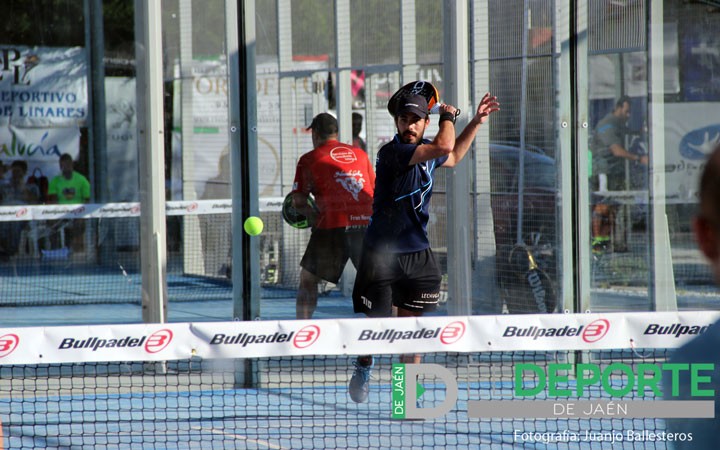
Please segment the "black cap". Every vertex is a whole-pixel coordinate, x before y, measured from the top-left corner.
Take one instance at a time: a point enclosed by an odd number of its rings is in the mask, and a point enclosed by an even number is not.
[[[420,95],[408,95],[410,96],[403,97],[399,99],[395,115],[396,117],[406,113],[411,113],[416,115],[419,117],[424,118],[428,116],[428,104],[426,99]]]
[[[307,130],[311,130],[315,131],[318,135],[325,136],[329,136],[334,135],[338,133],[338,125],[337,121],[335,117],[328,113],[321,113],[316,115]]]

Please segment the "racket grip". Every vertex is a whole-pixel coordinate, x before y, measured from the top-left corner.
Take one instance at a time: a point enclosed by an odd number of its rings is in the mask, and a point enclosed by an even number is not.
[[[438,114],[440,111],[441,104],[440,103],[437,103],[429,110],[429,114]],[[456,109],[455,113],[455,117],[457,117],[460,115],[461,111],[460,109]]]

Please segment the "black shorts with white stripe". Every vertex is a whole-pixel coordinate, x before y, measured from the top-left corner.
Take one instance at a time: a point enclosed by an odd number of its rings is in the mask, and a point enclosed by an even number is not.
[[[353,293],[354,310],[372,317],[387,317],[391,315],[391,305],[417,313],[431,312],[435,310],[440,297],[441,273],[432,250],[428,249],[410,253],[388,253],[365,247],[358,270]]]

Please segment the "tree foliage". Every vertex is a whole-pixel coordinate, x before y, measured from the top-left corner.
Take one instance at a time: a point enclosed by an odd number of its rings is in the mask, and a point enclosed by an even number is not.
[[[350,30],[336,30],[334,0],[294,0],[290,2],[291,12],[292,46],[293,55],[329,55],[332,62],[336,53],[335,36],[339,33],[351,32],[351,43],[352,65],[357,66],[372,64],[388,64],[397,63],[400,56],[401,34],[401,17],[402,13],[400,0],[350,0]],[[419,51],[418,59],[428,59],[428,55],[438,56],[442,43],[441,35],[443,2],[439,0],[417,0],[416,5],[417,34],[416,38]],[[266,56],[277,56],[277,0],[256,0],[256,29],[258,38],[257,55]]]
[[[1,44],[10,45],[43,46],[73,46],[84,45],[85,40],[84,17],[84,0],[4,0],[2,6],[4,20],[0,22],[0,32],[3,36]]]
[[[400,48],[400,18],[402,13],[400,0],[351,0],[350,30],[335,30],[335,0],[292,0],[291,5],[293,55],[329,55],[332,62],[336,52],[335,37],[337,33],[351,32],[351,50],[354,66],[370,64],[398,63]],[[6,19],[0,25],[3,37],[0,43],[6,45],[45,46],[85,46],[86,0],[3,0],[3,14]],[[197,57],[215,57],[225,52],[225,0],[192,0],[193,36],[193,54]],[[106,55],[115,58],[134,59],[135,34],[134,25],[134,0],[101,0],[103,12],[104,47]],[[416,15],[418,32],[416,37],[420,53],[439,54],[441,42],[439,38],[443,2],[439,0],[417,0]],[[256,0],[256,16],[257,52],[260,57],[277,55],[278,24],[277,23],[277,0]],[[166,57],[172,60],[178,54],[180,30],[179,15],[179,0],[162,0],[163,18],[163,45]]]

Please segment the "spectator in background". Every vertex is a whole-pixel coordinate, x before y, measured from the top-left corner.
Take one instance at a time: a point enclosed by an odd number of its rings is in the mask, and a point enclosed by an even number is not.
[[[593,192],[622,191],[626,190],[625,179],[625,161],[630,160],[645,165],[649,164],[647,155],[639,155],[629,152],[625,147],[626,136],[629,132],[627,125],[631,111],[631,99],[624,95],[616,101],[614,109],[598,122],[590,144],[592,155],[592,167],[591,188]],[[594,252],[601,252],[608,248],[615,219],[615,206],[611,198],[602,198],[602,194],[594,194],[600,197],[593,201],[592,220],[592,244]]]
[[[49,185],[48,193],[50,203],[65,204],[75,204],[88,203],[90,199],[90,184],[86,177],[74,170],[74,163],[72,157],[66,153],[60,156],[59,165],[62,173],[52,178]]]
[[[1,192],[2,205],[20,205],[37,203],[39,198],[39,191],[37,186],[26,183],[26,176],[28,168],[26,160],[17,160],[12,162],[10,167],[11,175],[9,182],[0,188]],[[16,254],[19,250],[20,238],[23,229],[28,225],[28,221],[4,221],[0,223],[0,259],[6,259]]]
[[[672,392],[673,382],[671,376],[663,376],[663,393],[666,400],[714,400],[714,418],[703,419],[681,418],[667,420],[668,431],[677,433],[692,434],[692,440],[684,441],[675,441],[675,449],[717,449],[720,442],[720,357],[717,352],[720,347],[720,321],[717,321],[702,334],[696,337],[677,350],[671,358],[669,363],[682,364],[708,364],[713,368],[698,372],[702,376],[709,376],[709,383],[700,383],[697,387],[689,374],[690,370],[681,371],[676,395]],[[716,282],[720,284],[720,146],[716,146],[709,159],[701,176],[699,195],[699,210],[693,222],[693,230],[700,251],[710,262]],[[697,390],[714,390],[714,396],[703,397],[692,394]]]
[[[351,86],[351,92],[353,96],[353,109],[360,109],[364,108],[365,104],[365,76],[364,71],[360,70],[351,70],[350,74]]]
[[[38,187],[27,183],[26,178],[28,167],[27,162],[23,160],[16,160],[10,165],[11,176],[8,184],[3,187],[2,205],[16,205],[37,203],[39,198],[39,191]]]
[[[356,112],[352,112],[352,126],[353,142],[353,146],[361,149],[367,152],[366,145],[365,141],[361,138],[360,134],[362,130],[363,116]]]
[[[90,202],[90,184],[87,178],[78,172],[74,170],[74,163],[72,157],[66,153],[59,158],[59,165],[62,173],[53,177],[49,184],[48,193],[49,203],[64,204],[81,204]],[[82,247],[82,243],[85,227],[84,222],[81,218],[80,220],[66,221],[59,225],[55,223],[54,227],[61,228],[64,230],[66,242],[70,242],[73,250],[78,250]]]

